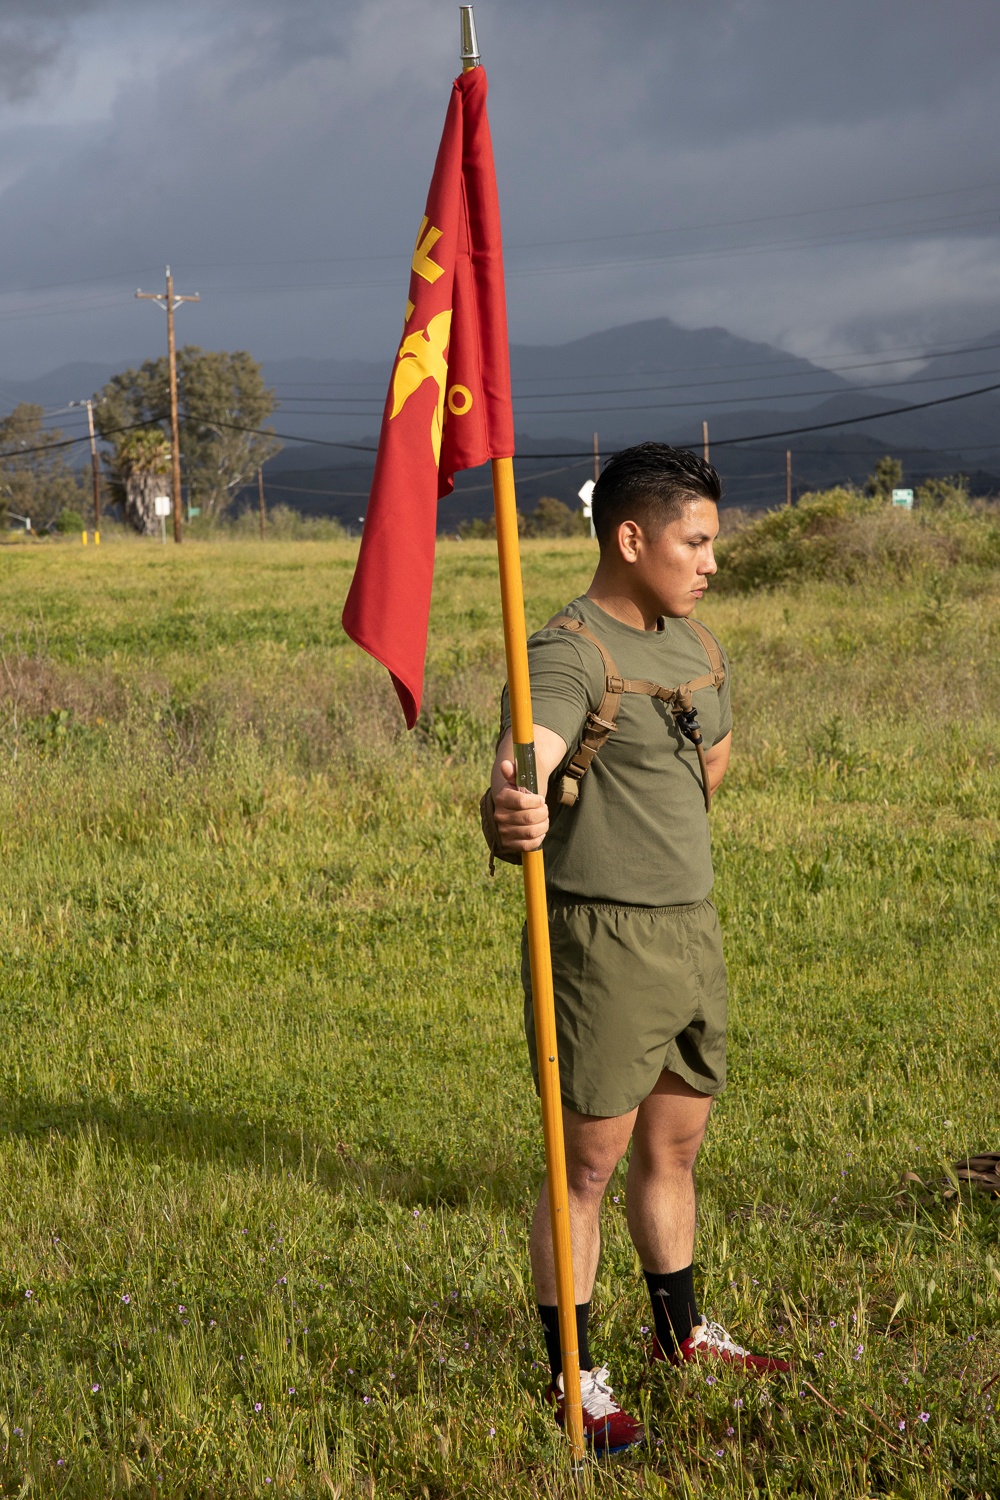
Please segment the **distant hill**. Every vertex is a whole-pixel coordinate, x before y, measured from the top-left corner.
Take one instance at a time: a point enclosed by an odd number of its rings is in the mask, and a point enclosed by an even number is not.
[[[890,451],[902,457],[908,475],[974,470],[980,489],[1000,487],[1000,392],[889,417],[883,415],[898,406],[933,401],[1000,380],[1000,331],[949,354],[930,352],[901,379],[892,365],[835,373],[769,345],[737,337],[720,326],[688,330],[664,317],[603,330],[559,345],[512,345],[511,353],[522,504],[529,510],[543,492],[571,501],[592,467],[587,457],[596,429],[602,453],[649,436],[700,447],[702,421],[708,421],[712,457],[723,473],[731,501],[746,505],[772,504],[784,494],[784,449],[792,449],[796,489],[866,476],[878,455]],[[363,511],[371,474],[371,457],[325,444],[376,442],[391,358],[376,361],[294,358],[264,361],[264,375],[280,399],[271,425],[290,440],[266,469],[274,499],[356,520]],[[50,411],[98,390],[123,364],[70,364],[28,382],[0,381],[0,405],[8,409],[21,400],[37,401]],[[465,515],[486,513],[490,502],[486,475],[466,475],[459,479],[455,497],[441,504],[442,525],[450,527]],[[727,446],[725,442],[846,419],[853,425]],[[859,384],[861,376],[879,378],[878,388]],[[579,453],[579,461],[545,456]]]

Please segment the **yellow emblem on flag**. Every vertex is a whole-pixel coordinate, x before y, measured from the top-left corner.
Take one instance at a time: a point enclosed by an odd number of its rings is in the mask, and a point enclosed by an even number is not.
[[[438,314],[430,320],[426,330],[417,330],[403,340],[393,378],[392,391],[393,401],[390,418],[396,417],[412,394],[428,379],[434,380],[438,388],[438,398],[431,422],[431,440],[435,463],[439,463],[442,437],[444,405],[448,372],[448,364],[445,352],[449,341],[452,310],[448,309]]]
[[[430,254],[443,232],[432,225],[428,227],[429,222],[426,215],[422,218],[411,262],[411,269],[429,283],[433,284],[444,272],[444,268],[430,258]]]

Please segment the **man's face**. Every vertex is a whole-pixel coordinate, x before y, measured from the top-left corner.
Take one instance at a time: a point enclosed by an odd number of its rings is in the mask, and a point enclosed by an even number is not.
[[[680,516],[669,522],[655,538],[651,539],[640,529],[636,537],[632,575],[635,587],[658,614],[674,617],[686,617],[693,612],[708,586],[708,579],[718,570],[712,548],[719,529],[718,510],[714,501],[698,498],[686,504]]]

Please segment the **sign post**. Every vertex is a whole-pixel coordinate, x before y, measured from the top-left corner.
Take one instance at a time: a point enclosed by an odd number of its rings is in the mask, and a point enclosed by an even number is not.
[[[891,497],[893,506],[909,510],[913,510],[914,498],[914,492],[912,488],[893,488]]]
[[[166,544],[166,518],[171,514],[172,506],[171,498],[164,496],[156,496],[154,500],[154,512],[161,522],[161,541]]]
[[[595,480],[586,480],[577,493],[582,502],[583,515],[588,520],[591,540],[597,537],[592,517],[592,498],[595,487]]]

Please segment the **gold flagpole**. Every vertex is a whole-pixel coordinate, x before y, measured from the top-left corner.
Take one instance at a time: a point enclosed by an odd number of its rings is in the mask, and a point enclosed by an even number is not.
[[[565,1428],[576,1460],[584,1456],[578,1341],[562,1113],[543,853],[539,850],[524,855],[522,861],[550,1216],[554,1255],[565,1404]],[[518,784],[533,792],[538,792],[513,467],[511,457],[491,460],[508,687]],[[460,5],[463,72],[480,63],[472,5]]]

